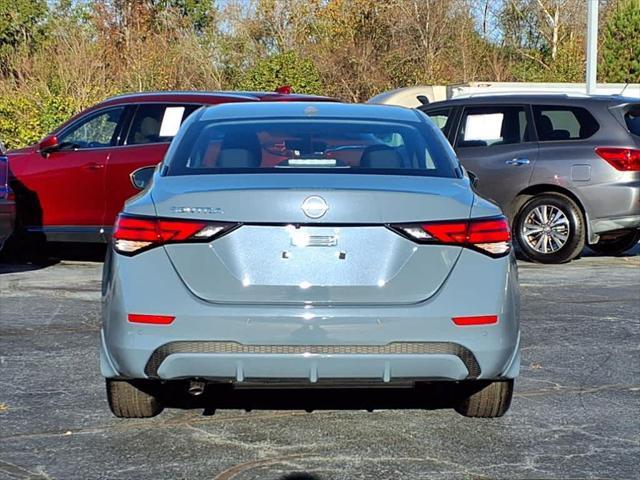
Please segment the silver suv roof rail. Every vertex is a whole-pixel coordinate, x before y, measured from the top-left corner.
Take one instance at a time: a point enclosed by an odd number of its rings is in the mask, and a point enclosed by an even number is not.
[[[491,91],[482,92],[464,93],[452,96],[451,99],[466,98],[493,96],[524,96],[531,95],[552,96],[570,98],[588,98],[592,96],[584,93],[574,92],[576,93],[568,92],[554,92],[535,90],[521,90],[517,91],[501,91],[489,92]]]

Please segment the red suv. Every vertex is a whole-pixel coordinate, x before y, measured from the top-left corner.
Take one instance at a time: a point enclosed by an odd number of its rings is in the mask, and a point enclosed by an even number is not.
[[[108,239],[116,216],[127,199],[137,193],[130,179],[131,173],[143,167],[154,166],[162,160],[171,140],[184,120],[200,106],[234,102],[277,101],[335,101],[330,98],[274,92],[157,92],[128,94],[111,98],[78,114],[55,130],[38,144],[8,153],[12,177],[11,185],[16,197],[18,229],[22,232],[42,234],[49,241],[101,242]]]

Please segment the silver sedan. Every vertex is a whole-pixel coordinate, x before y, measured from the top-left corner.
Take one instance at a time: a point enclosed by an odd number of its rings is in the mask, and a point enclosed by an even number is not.
[[[127,203],[114,228],[104,274],[101,367],[112,412],[119,417],[149,417],[158,414],[178,393],[197,395],[225,384],[221,392],[245,386],[315,388],[329,386],[378,388],[435,385],[444,393],[440,404],[472,417],[497,417],[507,412],[520,363],[517,277],[508,224],[498,207],[478,196],[443,135],[421,112],[396,107],[289,102],[278,104],[229,104],[199,110],[185,122],[156,172],[137,172],[132,181],[145,190]]]

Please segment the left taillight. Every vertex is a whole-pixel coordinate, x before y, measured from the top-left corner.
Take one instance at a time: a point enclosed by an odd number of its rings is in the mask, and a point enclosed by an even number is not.
[[[508,220],[504,217],[492,217],[494,218],[474,219],[455,221],[430,222],[413,224],[393,225],[393,229],[404,236],[420,244],[436,244],[457,245],[470,248],[492,256],[498,257],[506,255],[511,251],[511,235]]]
[[[211,222],[195,220],[166,219],[162,218],[134,216],[121,214],[117,218],[112,236],[114,248],[119,253],[130,256],[160,245],[172,243],[184,243],[207,242],[226,234],[238,225],[233,223]]]

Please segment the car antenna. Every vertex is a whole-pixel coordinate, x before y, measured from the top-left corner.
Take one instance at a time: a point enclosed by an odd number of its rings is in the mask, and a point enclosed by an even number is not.
[[[428,105],[430,102],[427,96],[423,95],[419,95],[415,98],[423,105]]]
[[[626,82],[622,90],[618,95],[621,96],[623,96],[624,93],[628,86],[629,86],[629,82]]]

